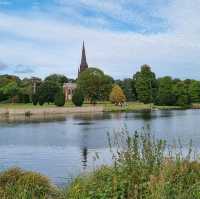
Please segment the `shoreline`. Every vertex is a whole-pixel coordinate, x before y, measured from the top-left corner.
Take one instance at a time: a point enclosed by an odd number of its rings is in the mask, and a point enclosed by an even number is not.
[[[118,112],[134,112],[143,111],[170,110],[177,110],[196,109],[200,109],[200,104],[193,104],[191,107],[187,108],[180,107],[176,106],[159,106],[147,104],[135,103],[129,103],[128,106],[116,106],[109,104],[98,104],[94,106],[90,105],[91,106],[75,107],[71,106],[59,107],[55,107],[51,106],[47,107],[28,107],[30,106],[24,107],[17,106],[15,107],[0,107],[0,117],[24,116],[48,116],[61,115],[77,113],[98,113],[109,112],[113,113]]]
[[[0,108],[0,117],[2,116],[6,117],[5,116],[9,117],[10,116],[32,116],[39,115],[37,116],[55,115],[63,114],[76,113],[94,113],[103,112],[103,106],[98,106],[94,107],[93,106],[89,107],[61,107],[43,108],[23,108],[19,109],[5,108]]]

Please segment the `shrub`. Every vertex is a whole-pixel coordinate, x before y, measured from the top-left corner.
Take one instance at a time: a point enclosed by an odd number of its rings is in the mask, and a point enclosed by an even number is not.
[[[51,184],[47,177],[43,176],[38,173],[24,171],[18,168],[14,168],[0,173],[0,198],[5,199],[23,199],[50,198],[58,198],[59,194],[58,190]]]
[[[73,102],[75,106],[77,106],[81,107],[83,105],[84,101],[84,97],[83,93],[81,89],[76,89],[74,93],[72,98],[72,102]]]
[[[38,104],[39,98],[38,100],[38,95],[37,94],[33,94],[32,97],[32,101],[33,105],[37,106],[36,105]]]
[[[65,105],[65,96],[63,91],[59,91],[55,96],[55,105],[61,107]]]
[[[43,97],[42,95],[38,97],[38,101],[40,106],[43,106],[45,102],[44,95]]]
[[[120,86],[116,85],[114,85],[112,91],[110,95],[110,101],[115,104],[118,105],[124,103],[126,100],[126,98],[124,94],[122,88],[121,90]]]

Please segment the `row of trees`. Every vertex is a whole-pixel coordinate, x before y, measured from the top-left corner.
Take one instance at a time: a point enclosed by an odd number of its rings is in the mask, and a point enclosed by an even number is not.
[[[143,65],[139,71],[130,78],[122,80],[115,80],[111,77],[107,75],[102,71],[96,68],[90,68],[83,72],[76,81],[72,79],[70,81],[66,76],[56,74],[46,77],[43,81],[38,78],[26,78],[22,80],[18,76],[2,75],[0,77],[0,102],[25,103],[33,102],[33,104],[55,103],[56,105],[61,106],[65,103],[63,89],[63,84],[69,82],[77,82],[77,87],[73,99],[74,104],[79,106],[86,100],[94,104],[98,101],[110,100],[111,102],[116,103],[116,98],[118,103],[126,101],[139,101],[145,103],[154,103],[160,105],[174,105],[185,106],[195,102],[200,102],[200,81],[188,79],[186,80],[174,79],[168,76],[157,79],[155,74],[148,65]]]
[[[42,105],[46,102],[51,103],[55,102],[56,96],[60,96],[60,95],[64,96],[63,92],[63,83],[68,82],[68,78],[62,75],[58,75],[54,74],[47,77],[46,77],[43,82],[40,78],[33,77],[35,78],[29,78],[31,79],[26,78],[22,80],[19,77],[10,75],[1,75],[0,78],[0,102],[3,103],[28,103],[33,102],[34,105],[38,104]]]
[[[186,80],[174,79],[168,76],[156,79],[156,75],[152,72],[150,67],[147,65],[143,65],[140,71],[136,73],[133,77],[132,84],[133,95],[136,96],[136,100],[146,103],[154,103],[158,105],[170,105],[187,106],[191,104],[191,103],[200,102],[200,81],[192,80],[188,79]]]
[[[131,78],[122,80],[114,80],[110,77],[106,75],[101,71],[99,69],[91,68],[84,72],[77,81],[79,89],[83,90],[85,97],[94,103],[98,100],[106,100],[110,99],[114,104],[113,99],[117,98],[118,99],[122,98],[121,102],[126,101],[139,101],[145,103],[153,103],[159,105],[168,105],[187,106],[191,104],[191,103],[200,102],[200,81],[188,79],[186,80],[174,79],[168,76],[160,78],[156,78],[155,72],[152,72],[150,66],[144,64],[139,71]],[[118,95],[117,97],[113,94]],[[115,86],[118,85],[119,87]]]

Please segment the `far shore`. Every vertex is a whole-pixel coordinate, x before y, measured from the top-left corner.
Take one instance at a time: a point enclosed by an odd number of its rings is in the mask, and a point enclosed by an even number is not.
[[[56,107],[55,105],[51,104],[46,104],[43,106],[38,106],[40,105],[35,106],[31,104],[0,104],[0,116],[3,117],[16,116],[21,115],[19,116],[24,116],[41,115],[39,116],[54,115],[64,114],[75,113],[89,113],[108,112],[129,112],[140,111],[161,110],[173,110],[182,109],[181,107],[177,106],[158,106],[151,104],[145,104],[137,102],[129,102],[122,106],[116,106],[108,102],[100,102],[95,105],[87,104],[87,103],[82,106],[84,107],[76,107],[70,102],[69,102],[63,107]],[[200,104],[194,104],[190,107],[196,109],[200,109]]]

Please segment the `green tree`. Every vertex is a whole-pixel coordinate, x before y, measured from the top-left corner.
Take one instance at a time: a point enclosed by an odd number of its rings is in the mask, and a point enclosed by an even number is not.
[[[40,106],[43,106],[45,102],[45,97],[42,95],[41,94],[38,98],[38,102]]]
[[[19,88],[16,82],[13,81],[13,82],[8,83],[7,85],[2,88],[3,94],[9,96],[11,99],[13,104],[15,102],[15,98],[18,94],[19,92]]]
[[[190,103],[190,99],[188,91],[187,86],[183,81],[182,81],[178,82],[178,83],[174,85],[173,91],[176,97],[176,105],[184,107],[188,106]]]
[[[37,94],[33,94],[32,97],[32,102],[34,106],[35,104],[35,107],[38,103],[38,99],[39,101],[38,96]]]
[[[39,97],[42,96],[43,99],[44,97],[44,102],[51,103],[53,103],[55,99],[55,96],[60,89],[60,86],[58,84],[51,81],[45,81],[40,85],[38,93]]]
[[[79,106],[79,107],[83,105],[84,101],[84,95],[81,89],[76,89],[74,93],[72,98],[72,102],[73,102],[75,106]]]
[[[161,105],[174,105],[176,102],[175,95],[173,91],[173,81],[171,77],[165,76],[167,77],[165,77],[158,79],[158,91],[156,100],[156,104]]]
[[[193,81],[190,82],[189,87],[189,93],[191,101],[191,102],[195,103],[196,102],[200,102],[200,82],[198,81],[193,80]]]
[[[119,85],[114,85],[112,89],[112,92],[110,94],[110,101],[116,105],[120,105],[124,103],[126,100],[126,98],[123,91]]]
[[[81,74],[77,82],[78,86],[83,92],[84,96],[92,103],[96,103],[97,100],[100,100],[109,99],[109,95],[112,88],[112,84],[113,82],[112,78],[104,74],[103,71],[100,70],[96,68],[88,68],[88,69],[81,73]]]
[[[57,74],[51,74],[53,75],[49,75],[49,76],[45,78],[45,81],[50,81],[60,85],[61,86],[65,83],[69,82],[68,81],[68,78],[66,76]]]
[[[65,96],[63,90],[61,90],[58,92],[57,93],[55,96],[55,105],[61,107],[65,105]]]
[[[150,66],[146,65],[144,65],[141,67],[141,71],[136,73],[133,78],[133,79],[135,86],[137,94],[137,97],[140,102],[147,103],[154,102],[155,98],[156,98],[157,86],[156,77],[154,73],[151,70]]]
[[[119,85],[122,89],[126,97],[127,101],[135,101],[136,99],[136,94],[135,90],[133,86],[133,80],[129,78],[127,78],[123,80],[116,80],[115,83]]]

